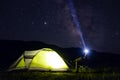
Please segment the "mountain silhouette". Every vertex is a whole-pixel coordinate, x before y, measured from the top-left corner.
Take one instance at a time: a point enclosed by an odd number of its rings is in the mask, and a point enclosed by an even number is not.
[[[79,65],[83,65],[88,66],[92,68],[110,67],[120,67],[120,63],[119,65],[120,59],[120,55],[118,54],[112,53],[98,52],[94,50],[91,50],[89,55],[85,57],[84,58],[84,54],[81,48],[72,47],[70,48],[62,48],[55,45],[47,44],[42,42],[36,41],[26,41],[10,40],[0,40],[0,58],[1,56],[0,61],[0,71],[8,69],[10,65],[16,61],[22,54],[24,51],[29,50],[37,50],[43,48],[51,48],[58,52],[64,59],[68,64],[71,68],[74,68],[75,64],[74,65],[74,60],[79,57],[83,58],[82,59],[79,63]]]

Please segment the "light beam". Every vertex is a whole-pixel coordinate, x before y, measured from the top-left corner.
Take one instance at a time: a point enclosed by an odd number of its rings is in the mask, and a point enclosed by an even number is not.
[[[70,9],[71,14],[73,18],[74,23],[76,26],[77,33],[78,31],[82,42],[82,44],[85,55],[88,54],[89,50],[87,48],[86,50],[86,45],[84,40],[81,28],[80,23],[78,20],[78,19],[75,8],[74,9],[74,5],[72,1],[73,0],[66,0],[68,1],[68,5]]]

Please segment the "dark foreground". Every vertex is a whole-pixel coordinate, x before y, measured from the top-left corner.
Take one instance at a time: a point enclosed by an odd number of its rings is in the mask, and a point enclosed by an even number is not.
[[[0,80],[120,80],[120,73],[114,73],[116,72],[108,73],[79,73],[65,72],[30,72],[26,71],[28,72],[1,72],[0,75]]]

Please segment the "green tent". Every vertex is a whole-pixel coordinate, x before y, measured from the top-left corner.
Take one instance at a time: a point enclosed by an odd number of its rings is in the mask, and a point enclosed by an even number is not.
[[[60,57],[58,53],[53,50],[49,48],[43,48],[43,49],[31,51],[25,51],[21,56],[10,68],[10,70],[24,69],[37,70],[52,71],[67,71],[69,68],[62,58],[63,57]]]

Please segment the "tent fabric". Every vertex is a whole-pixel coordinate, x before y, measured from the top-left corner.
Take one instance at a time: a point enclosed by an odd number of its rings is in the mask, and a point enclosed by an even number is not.
[[[53,71],[65,71],[69,69],[68,65],[66,64],[62,58],[57,52],[52,49],[48,48],[43,48],[43,49],[31,51],[26,51],[22,54],[20,58],[18,58],[18,59],[10,68],[10,70],[25,69],[38,70]]]

